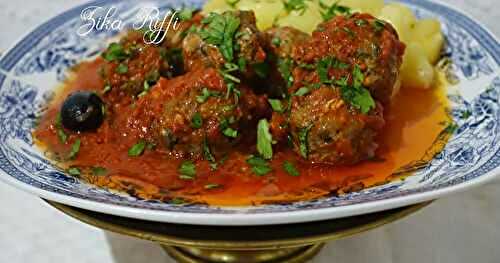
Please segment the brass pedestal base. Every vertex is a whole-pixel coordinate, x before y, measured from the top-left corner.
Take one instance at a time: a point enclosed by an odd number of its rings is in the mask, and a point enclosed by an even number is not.
[[[299,263],[307,262],[316,256],[324,246],[324,242],[319,244],[294,248],[287,248],[271,250],[267,250],[247,251],[243,250],[239,251],[215,250],[209,250],[194,248],[186,248],[167,246],[162,245],[163,249],[175,260],[180,263],[261,263],[272,263],[276,262]]]
[[[173,258],[181,263],[277,263],[281,262],[292,263],[299,263],[306,262],[318,254],[323,247],[325,242],[331,241],[354,235],[382,226],[400,219],[416,212],[430,204],[430,202],[402,208],[359,216],[317,222],[283,225],[234,227],[228,226],[204,226],[173,224],[152,222],[109,215],[68,206],[52,202],[47,202],[52,206],[65,214],[83,222],[101,229],[158,243]]]

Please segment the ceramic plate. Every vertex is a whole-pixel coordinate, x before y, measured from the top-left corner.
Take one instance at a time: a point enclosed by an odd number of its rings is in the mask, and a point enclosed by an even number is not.
[[[95,211],[140,219],[176,223],[210,225],[249,225],[284,224],[338,218],[374,212],[404,206],[438,198],[485,183],[500,173],[500,109],[498,101],[500,94],[500,46],[498,40],[483,27],[468,16],[450,7],[428,0],[407,0],[401,1],[410,6],[420,18],[431,17],[441,19],[448,44],[446,48],[452,59],[452,73],[461,82],[448,90],[453,116],[459,127],[444,151],[427,166],[405,181],[399,181],[342,196],[334,196],[312,201],[289,204],[239,208],[224,208],[199,205],[180,206],[154,201],[141,200],[124,194],[119,194],[89,185],[56,169],[34,145],[31,133],[37,117],[54,94],[54,89],[65,77],[66,70],[79,61],[94,58],[105,46],[105,40],[117,33],[109,30],[96,30],[81,38],[76,32],[82,26],[81,11],[89,6],[116,7],[117,13],[123,21],[132,22],[139,9],[145,5],[151,5],[163,8],[179,8],[183,5],[199,7],[204,3],[200,0],[180,1],[129,1],[98,1],[74,8],[41,25],[13,46],[0,60],[0,179],[14,186],[50,200]],[[473,113],[467,118],[461,118],[464,111]]]

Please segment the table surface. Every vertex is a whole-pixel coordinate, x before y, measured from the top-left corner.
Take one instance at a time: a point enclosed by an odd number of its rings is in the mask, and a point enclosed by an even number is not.
[[[334,242],[328,245],[313,262],[319,263],[342,262],[359,263],[367,262],[376,263],[406,262],[410,263],[433,262],[439,263],[472,262],[498,262],[500,257],[500,228],[496,227],[500,220],[500,179],[494,182],[470,192],[439,200],[428,208],[407,219],[358,236]],[[153,244],[114,234],[107,234],[62,216],[54,210],[50,209],[37,198],[0,183],[0,251],[0,262],[20,263],[29,262],[45,263],[60,262],[85,263],[128,263],[143,262],[146,257],[149,263],[160,263],[171,262],[159,247]],[[5,50],[27,30],[68,8],[86,2],[81,0],[22,0],[22,7],[18,1],[0,0],[0,50]],[[444,0],[469,13],[488,27],[495,35],[500,36],[500,27],[498,23],[500,11],[496,6],[499,0]]]

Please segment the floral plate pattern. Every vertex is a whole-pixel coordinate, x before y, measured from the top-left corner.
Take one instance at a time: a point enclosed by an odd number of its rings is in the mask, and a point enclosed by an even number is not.
[[[201,7],[203,0],[168,1],[162,0],[140,1],[101,0],[74,8],[41,25],[13,46],[0,60],[0,180],[44,198],[74,206],[105,213],[147,220],[176,223],[208,225],[250,225],[283,224],[338,218],[385,210],[435,199],[451,193],[484,183],[500,173],[500,43],[488,31],[469,17],[458,11],[430,0],[401,0],[414,10],[419,18],[432,17],[437,18],[442,22],[447,41],[446,53],[450,55],[452,61],[451,70],[460,83],[450,88],[448,95],[452,104],[452,115],[459,126],[444,151],[428,165],[407,179],[341,196],[332,196],[313,201],[239,208],[225,208],[200,205],[177,205],[141,199],[95,187],[68,175],[54,167],[34,145],[31,132],[46,104],[54,95],[54,89],[65,77],[66,70],[78,62],[95,57],[106,46],[106,39],[116,35],[117,31],[95,30],[83,38],[76,33],[82,23],[80,12],[88,6],[116,7],[119,18],[129,24],[136,21],[135,13],[146,5],[159,7],[163,10],[185,6]],[[467,118],[463,118],[463,112],[472,113]]]

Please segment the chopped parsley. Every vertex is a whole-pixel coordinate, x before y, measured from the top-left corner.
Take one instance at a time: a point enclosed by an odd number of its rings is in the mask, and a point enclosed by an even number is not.
[[[128,152],[128,156],[133,157],[137,157],[143,154],[144,151],[146,147],[146,141],[145,141],[141,139],[141,140],[130,148]]]
[[[181,205],[186,203],[186,200],[185,200],[181,198],[174,198],[170,200],[170,203],[176,205]]]
[[[333,57],[327,57],[318,61],[316,65],[316,69],[320,79],[321,84],[332,84],[332,81],[329,76],[329,71],[331,68],[340,69],[345,69],[349,67],[349,65],[345,63],[338,60],[337,58]]]
[[[235,121],[234,117],[232,117],[228,119],[225,118],[221,120],[220,127],[221,132],[227,137],[234,138],[238,137],[238,131],[230,127],[230,124],[233,124]]]
[[[271,133],[269,131],[269,124],[267,120],[265,119],[261,119],[258,124],[257,131],[257,150],[261,156],[265,159],[271,159],[273,155],[272,142],[273,141]]]
[[[210,97],[220,97],[221,95],[221,93],[216,91],[212,91],[207,88],[203,88],[202,91],[201,95],[197,96],[196,98],[197,102],[201,104],[202,103],[206,102]]]
[[[290,175],[295,177],[300,176],[300,175],[299,171],[298,171],[293,163],[289,161],[285,161],[283,164],[283,169]]]
[[[128,66],[126,64],[122,63],[120,63],[116,69],[116,72],[119,74],[126,74],[128,71]]]
[[[235,49],[234,45],[236,33],[240,25],[240,18],[229,12],[224,14],[210,13],[209,16],[202,20],[202,23],[206,25],[206,28],[202,29],[199,33],[202,39],[208,44],[217,46],[219,50],[228,63],[234,61],[234,53]]]
[[[386,26],[385,22],[379,19],[376,19],[373,24],[374,29],[376,32],[380,32],[385,29],[385,24]]]
[[[365,26],[368,22],[366,20],[362,19],[357,19],[356,21],[355,19],[355,24],[360,27]]]
[[[282,113],[286,110],[283,107],[282,102],[280,100],[276,99],[268,99],[268,101],[271,106],[274,112]]]
[[[102,56],[105,60],[109,62],[116,61],[122,61],[128,58],[129,58],[130,54],[126,51],[122,45],[117,43],[111,43],[108,47],[106,51],[102,54]]]
[[[370,93],[370,91],[363,86],[364,76],[359,66],[355,65],[352,75],[353,77],[353,83],[351,86],[347,85],[347,81],[337,81],[336,84],[340,86],[343,99],[348,102],[354,107],[360,110],[364,114],[368,113],[370,110],[374,109],[376,105],[374,100]]]
[[[294,96],[303,96],[309,94],[311,91],[309,87],[305,86],[300,88],[294,93]]]
[[[179,177],[179,178],[183,180],[194,180],[196,176],[196,165],[191,161],[183,161],[178,169]]]
[[[448,133],[449,134],[454,134],[458,129],[459,128],[457,124],[453,123],[451,123],[445,128],[444,132]]]
[[[254,174],[258,176],[263,176],[273,171],[269,164],[266,160],[260,157],[252,156],[250,156],[247,160],[247,162],[251,167]]]
[[[297,11],[300,12],[301,15],[303,15],[307,9],[307,6],[306,1],[311,1],[309,0],[283,0],[284,7],[287,12]]]
[[[61,114],[59,113],[56,118],[56,122],[55,125],[57,132],[57,134],[59,139],[62,143],[66,143],[68,138],[68,136],[65,132],[62,125],[62,121]]]
[[[205,160],[210,161],[208,162],[215,163],[216,161],[216,160],[211,151],[210,147],[208,143],[208,141],[205,136],[203,143],[203,147],[202,149]]]
[[[177,15],[182,21],[186,21],[192,19],[195,9],[191,8],[185,8],[181,10]]]
[[[305,127],[299,131],[298,135],[299,139],[299,149],[300,153],[303,158],[307,159],[309,155],[309,145],[308,140],[309,132],[312,128],[313,126],[312,124],[306,127]]]
[[[277,47],[279,47],[281,44],[281,39],[278,37],[274,37],[271,42],[272,42],[273,45]]]
[[[81,141],[80,139],[76,139],[76,140],[71,147],[71,150],[68,156],[68,159],[72,160],[75,159],[79,152],[80,151]]]
[[[281,74],[282,77],[285,81],[287,85],[287,87],[291,87],[293,83],[294,79],[292,75],[292,70],[293,62],[290,58],[286,59],[280,59],[282,58],[278,59],[278,70]]]
[[[229,5],[234,8],[236,5],[237,4],[241,1],[239,0],[225,0],[225,2]]]
[[[72,175],[73,176],[77,176],[81,175],[81,172],[79,168],[75,167],[72,167],[67,170],[68,174]]]
[[[191,127],[195,129],[200,129],[202,127],[203,123],[203,119],[200,113],[198,112],[194,114],[191,120]]]
[[[111,85],[107,84],[106,84],[103,89],[102,93],[105,94],[109,92],[109,90],[110,92],[112,88]]]
[[[321,14],[322,16],[324,21],[330,20],[338,15],[342,15],[349,14],[351,13],[351,9],[348,7],[340,5],[339,4],[340,1],[337,1],[331,5],[330,6],[326,4],[321,0],[320,1],[320,8],[322,9]]]
[[[208,184],[203,187],[207,190],[217,189],[222,187],[222,185],[218,184]]]
[[[102,167],[93,167],[92,170],[93,175],[96,176],[102,176],[106,175],[108,171],[107,170],[106,168]]]
[[[472,112],[468,110],[464,111],[463,111],[460,117],[462,119],[467,119],[471,117],[472,116]]]

